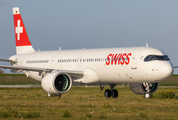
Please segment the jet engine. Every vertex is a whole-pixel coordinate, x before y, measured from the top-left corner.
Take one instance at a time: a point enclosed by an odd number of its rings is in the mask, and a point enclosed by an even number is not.
[[[56,94],[61,94],[65,93],[69,91],[72,85],[72,80],[69,74],[61,72],[53,72],[48,74],[42,79],[41,84],[42,88],[47,92],[49,93]]]
[[[129,84],[130,89],[135,93],[141,95],[145,95],[146,91],[147,93],[146,86],[142,83],[133,83]],[[150,93],[152,93],[156,92],[159,86],[159,83],[150,83]]]

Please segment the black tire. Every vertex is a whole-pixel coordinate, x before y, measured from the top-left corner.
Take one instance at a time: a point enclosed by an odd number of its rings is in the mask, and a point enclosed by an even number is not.
[[[56,97],[61,98],[61,94],[55,94]]]
[[[112,98],[118,98],[118,91],[115,89],[113,89],[111,93],[112,93]]]
[[[108,89],[106,89],[104,93],[105,98],[110,98],[111,96],[111,91]]]

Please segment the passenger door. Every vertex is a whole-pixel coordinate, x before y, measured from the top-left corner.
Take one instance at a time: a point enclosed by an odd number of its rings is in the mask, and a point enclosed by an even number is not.
[[[137,62],[139,55],[141,52],[141,50],[137,50],[132,57],[131,68],[132,69],[137,69]]]

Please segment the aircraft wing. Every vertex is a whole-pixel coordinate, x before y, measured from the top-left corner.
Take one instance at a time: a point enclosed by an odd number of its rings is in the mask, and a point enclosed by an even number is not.
[[[9,62],[13,63],[17,63],[17,61],[10,60],[4,59],[0,59],[0,61]]]
[[[49,73],[53,71],[60,72],[68,73],[72,78],[79,79],[83,77],[83,71],[79,70],[63,70],[53,69],[41,68],[31,67],[17,66],[6,66],[0,65],[0,68],[7,69],[11,69],[11,71],[21,72],[24,71],[28,71],[39,72],[39,74],[45,73]]]
[[[48,69],[40,68],[27,67],[19,66],[6,66],[0,65],[0,68],[6,69],[19,70],[20,72],[24,70],[27,71],[31,71],[40,72],[47,71],[45,72],[50,72]]]

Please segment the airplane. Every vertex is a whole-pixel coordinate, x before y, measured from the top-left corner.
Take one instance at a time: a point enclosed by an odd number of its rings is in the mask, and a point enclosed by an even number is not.
[[[73,84],[82,85],[99,85],[102,91],[105,85],[110,85],[110,89],[105,89],[104,96],[107,98],[118,98],[118,91],[113,87],[116,87],[118,83],[128,83],[130,88],[134,93],[145,96],[145,98],[150,98],[152,93],[158,90],[159,82],[166,80],[172,76],[174,70],[171,62],[167,55],[162,51],[148,46],[144,47],[136,47],[116,48],[90,49],[68,50],[44,51],[37,51],[33,48],[28,36],[18,7],[13,7],[14,28],[16,45],[16,55],[11,56],[9,59],[0,59],[0,61],[9,62],[11,66],[0,65],[0,68],[7,69],[11,69],[11,73],[17,73],[21,72],[34,79],[41,82],[42,87],[47,93],[48,98],[53,94],[61,96],[61,94],[68,92]]]

